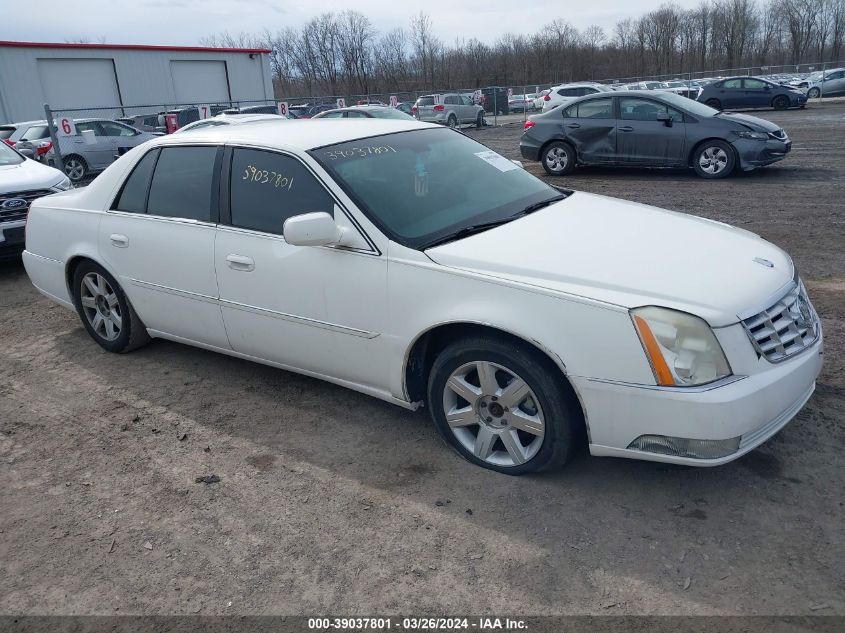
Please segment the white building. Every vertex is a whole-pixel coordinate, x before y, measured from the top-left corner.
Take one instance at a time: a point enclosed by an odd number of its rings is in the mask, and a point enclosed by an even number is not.
[[[44,118],[45,102],[55,111],[77,108],[88,108],[100,115],[130,115],[154,110],[158,107],[182,104],[214,104],[241,101],[273,100],[268,49],[245,49],[132,45],[45,43],[0,41],[0,123]]]

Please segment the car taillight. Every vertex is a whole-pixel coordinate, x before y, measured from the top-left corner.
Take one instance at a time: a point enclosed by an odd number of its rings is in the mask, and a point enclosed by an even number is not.
[[[12,147],[15,147],[16,143],[15,141],[12,141],[8,139],[3,139],[3,142]]]
[[[51,150],[52,146],[52,142],[45,142],[41,144],[36,148],[36,156],[41,156],[47,153]]]
[[[416,113],[418,110],[417,106],[415,105],[413,105],[411,109],[412,113]]]
[[[523,130],[526,131],[535,126],[535,122],[531,120],[529,120],[525,122]]]
[[[433,108],[434,111],[443,111],[445,110],[445,106],[443,105],[435,105]]]
[[[544,96],[543,95],[543,100],[548,101],[551,99],[549,95],[548,94]]]

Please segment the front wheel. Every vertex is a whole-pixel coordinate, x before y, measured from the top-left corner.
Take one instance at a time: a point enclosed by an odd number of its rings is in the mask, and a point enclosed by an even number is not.
[[[476,120],[476,127],[478,128],[482,128],[484,124],[484,121],[483,112],[479,112],[477,115]]]
[[[772,103],[773,108],[777,110],[785,110],[789,108],[790,104],[789,98],[783,95],[780,95],[775,98]]]
[[[517,475],[563,465],[572,453],[576,444],[578,418],[560,384],[564,378],[537,352],[527,346],[488,338],[473,338],[451,344],[439,354],[431,370],[428,388],[428,405],[438,430],[447,442],[467,460],[480,466],[508,474]]]
[[[821,95],[820,89],[816,87],[809,90],[807,94],[808,98],[815,99],[820,97]]]
[[[732,172],[735,166],[735,157],[733,149],[727,142],[716,140],[704,142],[696,151],[693,158],[693,166],[698,175],[704,178],[713,179],[726,177]]]
[[[717,110],[721,110],[722,108],[721,103],[718,99],[712,98],[705,101],[706,105]]]
[[[558,176],[566,175],[574,170],[575,166],[575,152],[569,144],[558,141],[552,143],[542,151],[541,161],[545,170],[549,175]]]
[[[74,302],[83,325],[93,339],[102,347],[108,351],[118,353],[127,353],[149,342],[150,338],[143,323],[135,312],[121,288],[114,278],[100,266],[89,260],[80,264],[75,271],[73,279],[74,295]]]

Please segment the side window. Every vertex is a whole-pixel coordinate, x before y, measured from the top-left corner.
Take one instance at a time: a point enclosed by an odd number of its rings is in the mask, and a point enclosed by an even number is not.
[[[93,131],[96,136],[102,136],[103,134],[102,130],[97,122],[91,121],[85,122],[79,122],[75,124],[77,131],[80,135],[85,131]]]
[[[330,112],[328,112],[323,116],[319,118],[343,118],[345,115],[345,111],[334,111]]]
[[[235,149],[233,153],[231,175],[231,222],[233,226],[281,235],[284,222],[287,218],[308,212],[321,211],[333,214],[334,200],[322,185],[298,159],[268,151],[248,149]]]
[[[107,121],[100,122],[100,126],[106,136],[134,136],[135,134],[131,128],[115,123]]]
[[[577,113],[578,107],[577,103],[563,110],[563,117],[568,118],[577,118]]]
[[[558,91],[558,94],[564,97],[574,97],[579,96],[577,89],[571,88],[563,89]]]
[[[358,111],[348,111],[347,114],[347,118],[367,118],[367,115],[365,113]]]
[[[765,89],[767,87],[767,83],[763,81],[756,79],[744,79],[744,85],[746,89],[761,90]]]
[[[461,101],[462,105],[473,105],[473,104],[472,100],[468,97],[464,96],[461,96]]]
[[[217,147],[211,146],[195,147],[167,147],[162,149],[156,165],[148,200],[148,213],[161,216],[191,219],[202,221],[211,221],[212,186]]]
[[[28,129],[22,136],[20,140],[31,141],[45,139],[49,138],[50,134],[46,125],[37,125]]]
[[[583,88],[582,88],[584,96],[585,95],[590,94],[594,94],[599,92],[600,91],[594,88],[587,87]]]
[[[137,164],[124,184],[121,192],[113,207],[116,210],[135,213],[146,213],[146,199],[150,181],[158,154],[158,150],[152,150],[147,153]]]
[[[613,119],[613,111],[612,98],[604,98],[592,99],[587,101],[583,101],[578,104],[577,118],[604,119]]]
[[[681,112],[667,106],[667,105],[649,100],[637,98],[620,98],[620,119],[625,120],[656,121],[658,114],[666,113],[671,114],[671,121],[683,121],[683,116]]]
[[[741,88],[742,80],[740,79],[730,79],[732,80],[727,80],[722,83],[721,88],[730,89],[737,89]]]

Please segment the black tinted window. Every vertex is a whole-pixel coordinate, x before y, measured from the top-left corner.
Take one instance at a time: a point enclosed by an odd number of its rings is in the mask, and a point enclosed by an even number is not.
[[[149,184],[158,151],[154,150],[149,152],[138,162],[125,183],[114,208],[117,210],[136,213],[144,213]]]
[[[234,149],[231,174],[231,219],[234,226],[272,233],[281,234],[284,222],[287,218],[308,212],[323,211],[333,215],[334,201],[319,181],[297,159],[267,151],[244,149]]]
[[[45,139],[50,137],[49,131],[46,125],[38,125],[30,128],[22,135],[21,140],[29,141]]]
[[[171,147],[162,149],[156,166],[148,201],[148,213],[162,216],[211,221],[211,208],[212,184],[217,147]]]
[[[431,97],[420,97],[417,101],[417,105],[420,106],[429,106],[434,105],[434,98],[433,96]]]

